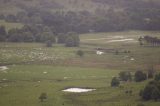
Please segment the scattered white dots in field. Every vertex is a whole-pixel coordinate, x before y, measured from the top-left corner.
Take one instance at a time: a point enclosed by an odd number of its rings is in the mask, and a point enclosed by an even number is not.
[[[11,65],[14,67],[17,65],[15,64]]]
[[[80,77],[83,79],[88,78],[85,76]]]
[[[43,72],[43,74],[47,74],[49,72]]]
[[[77,93],[81,93],[88,92],[96,90],[97,89],[90,89],[78,88],[69,88],[61,91],[68,92]]]
[[[128,58],[130,56],[124,56],[124,58]]]
[[[6,84],[4,85],[2,86],[4,87],[8,87],[8,85]]]
[[[4,73],[8,73],[8,71],[4,70],[0,71],[0,72]]]
[[[129,60],[133,61],[136,59],[132,58]]]
[[[6,72],[8,71],[4,71],[10,69],[6,66],[0,66],[0,71],[2,72]]]
[[[15,59],[20,60],[25,62],[26,61],[38,61],[38,60],[42,61],[46,60],[50,60],[54,61],[58,59],[62,59],[66,57],[67,56],[69,56],[61,52],[57,52],[57,51],[52,53],[46,52],[44,48],[43,52],[41,48],[39,48],[35,49],[35,48],[31,50],[26,50],[16,49],[18,50],[12,49],[13,50],[9,49],[5,48],[6,49],[0,49],[1,55],[1,59],[4,60],[10,60],[11,58],[11,61],[14,57],[14,59],[17,58]]]
[[[39,84],[41,81],[38,81]]]
[[[34,50],[42,50],[42,48],[34,48]]]
[[[122,61],[125,63],[127,63],[127,61]]]
[[[91,76],[92,78],[96,78],[96,76]]]
[[[97,51],[96,50],[96,54],[99,55],[103,55],[104,53],[105,52]]]
[[[64,77],[64,79],[69,79],[71,77]]]
[[[2,79],[3,81],[7,81],[9,79],[4,79],[6,78]]]

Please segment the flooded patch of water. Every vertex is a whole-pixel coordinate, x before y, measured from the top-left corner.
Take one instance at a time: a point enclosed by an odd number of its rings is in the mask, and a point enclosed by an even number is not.
[[[0,70],[4,71],[5,70],[10,69],[6,66],[0,66]]]
[[[61,91],[68,92],[79,93],[90,92],[95,90],[97,89],[90,89],[78,88],[69,88]]]

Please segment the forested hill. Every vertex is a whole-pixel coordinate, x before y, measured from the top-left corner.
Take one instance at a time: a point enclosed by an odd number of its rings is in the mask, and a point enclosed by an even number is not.
[[[155,7],[155,8],[160,7],[160,1],[158,0],[0,0],[0,13],[9,14],[16,14],[16,13],[21,11],[25,11],[30,8],[37,8],[43,10],[49,10],[53,12],[56,11],[83,11],[85,10],[90,12],[94,12],[99,9],[103,10],[107,10],[111,7],[113,7],[115,9],[120,9],[122,10],[126,8],[126,7],[133,6],[141,7],[142,6],[150,6],[148,5]]]
[[[63,33],[72,31],[80,33],[85,33],[91,31],[101,32],[112,31],[116,31],[132,29],[145,30],[159,30],[160,28],[160,1],[158,0],[0,0],[0,19],[2,19],[11,22],[17,22],[26,24],[43,25],[47,26],[54,29],[56,33]]]

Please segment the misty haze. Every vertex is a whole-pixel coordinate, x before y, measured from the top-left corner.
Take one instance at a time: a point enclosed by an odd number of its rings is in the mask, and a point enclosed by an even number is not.
[[[0,0],[0,106],[160,106],[160,0]]]

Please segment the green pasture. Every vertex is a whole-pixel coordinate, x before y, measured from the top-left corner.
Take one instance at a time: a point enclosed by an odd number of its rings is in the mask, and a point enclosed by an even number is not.
[[[10,68],[5,72],[0,72],[0,95],[1,93],[0,100],[0,105],[5,106],[21,106],[19,105],[28,106],[40,106],[38,105],[47,106],[89,106],[123,106],[127,105],[131,106],[135,106],[140,102],[140,97],[138,96],[139,90],[143,88],[146,82],[139,83],[131,82],[121,83],[121,87],[117,88],[111,88],[110,85],[111,78],[118,75],[121,70],[114,70],[91,68],[69,67],[56,66],[40,65],[12,65],[7,67]],[[66,93],[61,90],[63,90],[70,87],[91,88],[97,89],[95,91],[86,93],[79,94],[75,93]],[[41,103],[38,97],[42,92],[46,92],[49,98],[45,102]],[[148,106],[158,106],[158,102],[154,102],[150,101],[151,102],[143,102]],[[129,95],[124,92],[127,90],[133,90],[133,94]]]
[[[0,42],[0,66],[6,66],[10,69],[6,70],[0,70],[0,106],[137,106],[138,103],[142,103],[146,106],[159,106],[159,102],[150,101],[146,102],[141,100],[139,96],[139,91],[143,89],[148,80],[144,82],[139,83],[131,82],[121,82],[121,86],[117,88],[110,87],[111,78],[118,75],[120,71],[131,71],[133,76],[135,71],[140,70],[147,71],[152,65],[156,71],[159,72],[160,56],[160,51],[159,47],[140,46],[137,39],[141,36],[147,35],[160,37],[160,32],[140,31],[127,31],[125,32],[95,33],[85,34],[80,35],[81,43],[80,47],[67,48],[63,45],[59,44],[53,44],[53,47],[49,48],[46,47],[45,44],[39,43],[16,43]],[[96,89],[95,91],[86,93],[68,93],[61,91],[69,87],[92,88]],[[38,98],[43,92],[47,93],[48,99],[44,102],[40,102]],[[105,49],[103,55],[96,55],[97,48],[101,48]],[[81,50],[84,51],[84,56],[80,57],[76,55],[77,50]],[[133,39],[133,41],[124,41],[108,42],[111,40],[122,40],[125,39]],[[132,95],[125,94],[126,90],[131,90],[133,91]],[[117,55],[114,50],[118,50],[119,52]],[[126,53],[123,51],[130,51],[130,53]]]

